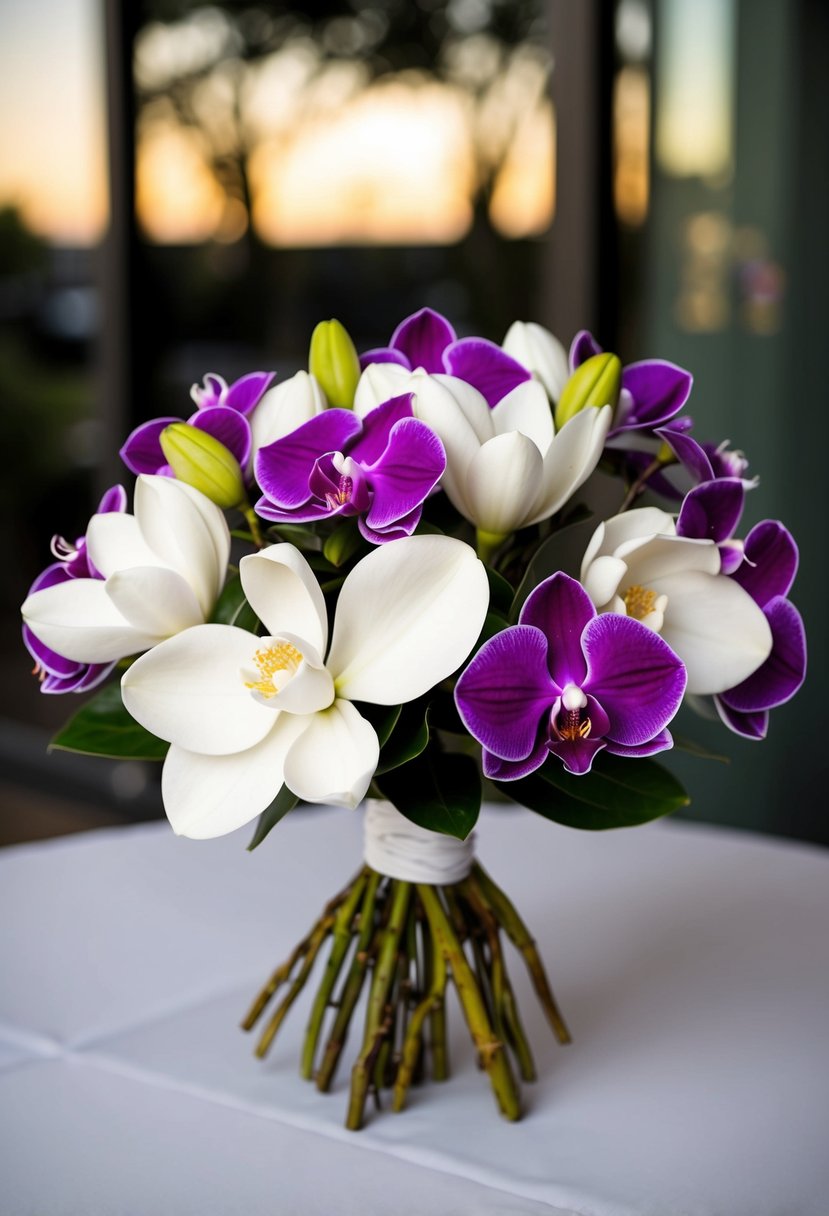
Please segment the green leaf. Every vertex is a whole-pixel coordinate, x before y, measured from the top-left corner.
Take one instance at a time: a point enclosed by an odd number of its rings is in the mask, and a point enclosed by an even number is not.
[[[51,740],[50,748],[112,758],[156,761],[164,760],[169,744],[153,735],[133,719],[123,705],[120,683],[116,681],[106,687],[72,716],[68,722]]]
[[[428,703],[423,698],[402,706],[393,729],[382,746],[376,773],[381,774],[405,764],[423,752],[429,742],[429,726],[427,721]]]
[[[322,549],[322,540],[316,533],[311,530],[308,525],[281,523],[268,531],[273,531],[280,540],[290,543],[302,551],[319,553]]]
[[[210,619],[211,623],[217,623],[235,626],[255,633],[259,623],[255,613],[248,603],[243,592],[240,577],[238,573],[229,578],[215,605]]]
[[[259,846],[269,833],[283,817],[297,805],[299,798],[284,784],[274,800],[266,810],[261,813],[254,835],[247,847],[248,851],[252,851]]]
[[[490,589],[490,610],[506,618],[509,613],[514,597],[514,591],[510,583],[501,575],[493,569],[485,567]]]
[[[682,751],[697,758],[716,761],[726,764],[730,764],[732,760],[729,756],[712,751],[696,741],[684,736],[680,736],[671,731],[675,749]]]
[[[385,744],[395,727],[400,716],[402,706],[382,706],[370,703],[354,702],[355,706],[363,717],[367,719],[375,730],[381,748]]]
[[[532,590],[556,571],[567,567],[568,548],[572,547],[574,539],[570,534],[572,529],[581,525],[593,517],[591,512],[576,505],[568,515],[567,520],[537,548],[527,564],[525,571],[514,597],[509,613],[509,620],[513,623],[517,622],[522,607]]]
[[[579,776],[569,773],[554,756],[537,772],[517,781],[493,783],[503,794],[547,818],[567,826],[589,830],[603,830],[642,824],[670,813],[689,804],[690,800],[679,780],[652,759],[613,756],[603,752],[596,760],[590,773]]]
[[[359,549],[363,540],[357,524],[356,518],[350,518],[341,523],[326,539],[323,548],[323,555],[334,567],[338,568],[344,565]]]
[[[434,746],[403,766],[374,779],[382,794],[408,819],[419,826],[464,840],[477,822],[481,800],[481,782],[477,764],[471,757],[438,751]]]
[[[508,627],[508,622],[500,614],[489,611],[486,615],[480,634],[470,656],[476,653],[485,642]]]

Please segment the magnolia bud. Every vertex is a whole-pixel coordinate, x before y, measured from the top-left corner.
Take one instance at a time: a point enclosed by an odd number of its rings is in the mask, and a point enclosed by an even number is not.
[[[197,489],[219,507],[225,509],[239,506],[245,500],[246,494],[241,469],[237,460],[224,444],[205,431],[187,423],[177,422],[167,426],[160,435],[160,442],[163,452],[177,479]]]
[[[558,431],[570,419],[586,407],[600,408],[608,404],[615,408],[618,401],[621,384],[621,362],[617,356],[607,353],[600,353],[589,358],[576,369],[563,388],[555,409],[555,424]]]
[[[358,355],[349,334],[338,320],[333,319],[318,323],[312,334],[309,357],[309,370],[322,387],[330,406],[340,408],[352,408],[356,386],[360,376],[360,367]]]

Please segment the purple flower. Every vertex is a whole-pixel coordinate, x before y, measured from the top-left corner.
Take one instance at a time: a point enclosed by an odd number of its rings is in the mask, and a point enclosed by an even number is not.
[[[752,598],[763,611],[772,633],[772,649],[766,661],[745,681],[713,698],[723,722],[733,731],[751,739],[763,739],[767,733],[770,710],[788,701],[801,686],[805,677],[807,661],[805,633],[802,620],[796,608],[786,597],[797,571],[798,551],[792,536],[782,524],[776,521],[766,520],[755,526],[744,541],[744,560],[731,576]]]
[[[39,677],[41,693],[52,694],[88,691],[102,682],[113,669],[114,664],[89,664],[67,659],[41,642],[25,623],[22,630],[24,644],[35,662],[34,674]],[[38,575],[30,587],[28,594],[77,578],[103,578],[91,563],[87,553],[85,537],[78,538],[73,545],[57,534],[52,540],[51,549],[57,560]],[[117,484],[105,493],[95,514],[123,513],[128,505],[125,488]]]
[[[610,613],[599,615],[579,582],[560,572],[543,581],[526,600],[518,625],[504,630],[485,643],[458,680],[455,695],[459,712],[468,730],[482,745],[484,775],[499,780],[514,780],[535,771],[551,752],[575,775],[588,772],[599,749],[626,756],[648,756],[673,746],[666,726],[677,711],[686,686],[686,671],[680,659],[656,633],[632,618]]]
[[[654,430],[668,422],[687,402],[693,383],[691,374],[671,362],[656,359],[632,363],[623,368],[619,401],[609,438],[634,430]],[[589,358],[603,351],[588,330],[582,330],[575,336],[570,349],[570,365],[573,372]]]
[[[481,392],[490,406],[494,406],[516,386],[531,379],[530,371],[493,342],[477,337],[458,339],[453,328],[446,318],[428,308],[424,308],[405,319],[394,331],[389,346],[368,351],[359,358],[363,369],[372,363],[391,362],[411,371],[421,369],[431,374],[449,374],[465,381]]]
[[[718,546],[721,561],[720,572],[724,574],[733,574],[744,561],[744,547],[741,541],[732,538],[741,518],[745,496],[745,484],[740,477],[723,477],[696,485],[684,498],[676,523],[676,532],[678,536],[699,540],[713,540]]]
[[[228,386],[222,377],[212,373],[205,375],[203,385],[192,385],[191,395],[198,408],[186,421],[211,435],[229,449],[244,472],[247,467],[251,451],[251,430],[248,417],[261,400],[275,376],[275,372],[253,372],[242,377]],[[162,417],[143,423],[130,434],[120,451],[121,457],[128,468],[137,475],[142,473],[174,476],[161,448],[160,435],[168,425],[186,420],[175,417]]]
[[[700,443],[689,433],[694,422],[688,417],[674,420],[655,431],[656,435],[667,443],[681,464],[697,484],[723,478],[740,479],[746,489],[754,488],[757,484],[757,478],[745,478],[749,463],[742,451],[730,450],[727,439],[718,445],[708,442]],[[669,496],[680,496],[670,483],[668,489]],[[648,483],[653,487],[653,478]]]
[[[437,484],[446,467],[443,444],[429,427],[412,416],[410,393],[386,401],[362,420],[349,410],[330,409],[314,417],[288,435],[261,449],[254,460],[257,480],[265,494],[254,507],[259,515],[274,522],[311,522],[337,515],[359,517],[360,532],[374,544],[412,534],[420,519],[423,502]]]

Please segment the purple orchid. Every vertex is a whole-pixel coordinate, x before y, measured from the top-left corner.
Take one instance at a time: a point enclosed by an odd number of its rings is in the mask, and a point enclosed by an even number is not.
[[[223,378],[213,373],[206,374],[202,385],[192,385],[191,396],[198,407],[195,413],[186,420],[176,417],[160,417],[139,425],[129,436],[119,452],[128,469],[137,475],[142,473],[174,476],[162,449],[159,437],[168,425],[184,421],[208,433],[229,449],[244,472],[249,462],[252,443],[249,416],[259,403],[275,377],[275,372],[252,372],[227,385]]]
[[[559,758],[567,770],[579,776],[589,771],[598,750],[624,756],[647,756],[672,747],[672,738],[666,727],[679,707],[686,685],[686,671],[680,659],[658,635],[635,619],[610,613],[598,615],[587,593],[577,581],[559,571],[537,586],[523,606],[518,625],[506,629],[486,642],[459,678],[455,694],[458,710],[468,730],[483,746],[483,772],[498,781],[519,779],[541,767],[550,752]]]
[[[676,535],[698,540],[713,540],[717,545],[721,560],[720,573],[733,574],[744,561],[744,546],[742,541],[734,538],[734,533],[742,515],[745,497],[745,485],[742,479],[737,477],[724,477],[701,483],[690,490],[684,499],[676,522]]]
[[[412,416],[410,393],[386,401],[361,420],[350,410],[330,409],[314,417],[288,435],[259,450],[255,462],[256,478],[264,493],[254,509],[260,516],[275,522],[311,522],[335,516],[358,516],[359,531],[372,543],[380,543],[411,534],[420,520],[423,502],[437,484],[446,467],[444,447],[432,430]]]
[[[770,710],[788,701],[799,689],[805,677],[807,662],[805,631],[799,612],[786,597],[795,578],[799,558],[796,543],[788,531],[780,522],[767,520],[755,525],[744,541],[744,560],[731,576],[752,598],[763,611],[772,632],[772,650],[765,662],[743,682],[713,698],[723,722],[734,732],[751,739],[763,739],[767,733]]]
[[[81,663],[66,658],[47,646],[37,638],[28,625],[24,624],[22,630],[24,644],[35,662],[34,674],[39,678],[41,692],[47,694],[78,693],[88,691],[104,681],[115,665]],[[38,575],[29,589],[29,595],[45,588],[77,578],[103,578],[89,559],[85,537],[78,538],[73,544],[57,534],[52,540],[51,549],[57,560]],[[127,495],[123,486],[117,485],[106,492],[100,502],[96,514],[123,513],[127,506]]]
[[[363,370],[371,363],[384,362],[394,363],[410,371],[421,369],[431,374],[448,374],[465,381],[481,392],[490,406],[494,406],[518,385],[531,379],[531,372],[492,341],[476,337],[457,339],[455,331],[446,318],[429,308],[424,308],[405,319],[395,330],[388,346],[367,351],[359,358]]]
[[[669,446],[680,463],[697,484],[724,478],[739,479],[746,489],[755,488],[758,483],[756,478],[746,478],[749,461],[741,451],[731,449],[727,440],[717,445],[710,442],[699,443],[690,433],[693,426],[693,419],[687,417],[680,419],[674,419],[665,426],[657,429],[654,433]],[[675,488],[669,483],[669,496],[680,497]],[[654,485],[651,478],[648,485]]]
[[[622,368],[621,389],[613,425],[608,436],[609,440],[628,431],[641,430],[652,431],[668,422],[680,411],[687,401],[693,384],[693,378],[689,372],[666,360],[654,359],[632,363]],[[570,350],[571,373],[589,358],[602,352],[602,348],[588,330],[582,330],[574,337]]]

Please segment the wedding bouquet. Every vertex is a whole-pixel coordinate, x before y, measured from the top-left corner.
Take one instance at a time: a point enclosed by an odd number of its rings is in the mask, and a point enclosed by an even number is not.
[[[330,1086],[361,991],[368,988],[362,1046],[353,1067],[347,1127],[361,1126],[367,1093],[392,1085],[395,1110],[427,1066],[435,1078],[447,1075],[444,998],[450,976],[503,1114],[517,1119],[520,1107],[513,1067],[530,1080],[535,1069],[504,963],[502,930],[520,950],[556,1037],[569,1038],[530,933],[507,896],[473,858],[471,841],[483,787],[560,823],[591,829],[640,824],[688,803],[679,781],[651,757],[675,745],[669,727],[683,699],[719,716],[726,728],[752,740],[766,736],[770,711],[790,698],[803,681],[806,659],[803,623],[788,597],[799,557],[784,525],[768,520],[739,535],[744,499],[756,484],[740,451],[697,440],[685,408],[693,383],[689,373],[662,359],[623,365],[584,331],[568,351],[538,324],[514,323],[501,347],[480,337],[458,338],[445,318],[424,308],[398,325],[387,346],[360,355],[338,321],[321,322],[312,335],[309,368],[276,385],[273,373],[254,372],[230,384],[214,373],[191,390],[195,412],[146,422],[129,436],[120,455],[137,480],[131,514],[123,487],[110,489],[78,541],[53,540],[53,557],[23,603],[24,637],[44,693],[85,692],[104,684],[58,734],[55,746],[93,754],[161,760],[163,806],[176,833],[195,838],[218,837],[257,819],[252,849],[300,802],[357,806],[367,797],[365,863],[267,983],[243,1024],[250,1029],[282,986],[288,985],[256,1050],[263,1055],[330,938],[329,957],[309,1017],[300,1067],[323,1090]],[[611,492],[614,507],[590,516]]]

